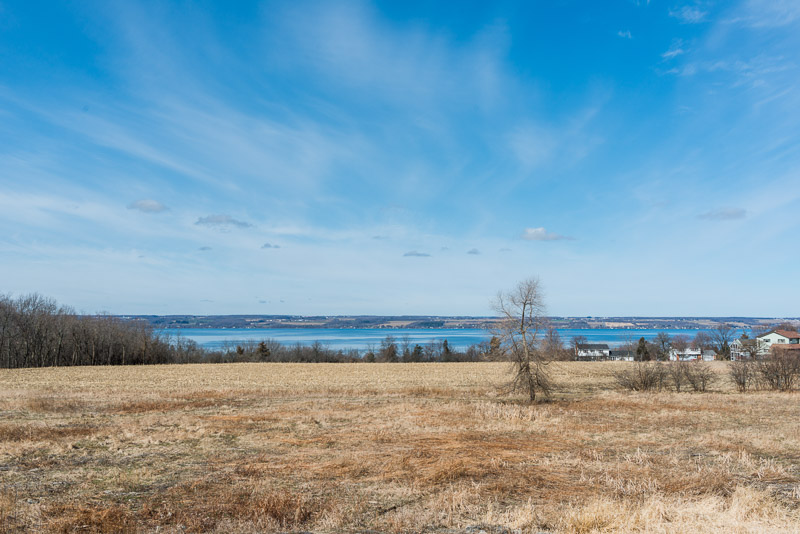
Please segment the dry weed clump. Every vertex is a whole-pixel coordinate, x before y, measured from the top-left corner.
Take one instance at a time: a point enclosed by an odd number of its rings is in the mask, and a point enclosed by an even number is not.
[[[641,502],[634,502],[616,499],[600,498],[583,505],[569,505],[556,526],[557,531],[579,534],[606,532],[653,532],[678,534],[688,532],[739,533],[762,532],[795,532],[796,511],[781,504],[766,492],[739,486],[734,489],[730,497],[726,498],[714,495],[692,500],[679,497],[655,495]]]
[[[260,484],[251,486],[226,477],[217,477],[210,479],[205,478],[184,483],[171,489],[164,495],[144,504],[142,515],[146,520],[161,525],[171,525],[188,532],[210,532],[218,528],[220,524],[233,520],[266,530],[285,529],[295,530],[310,524],[312,520],[326,510],[326,500],[284,489],[265,489]]]
[[[506,379],[507,364],[249,364],[108,368],[77,368],[0,371],[0,532],[321,532],[454,532],[472,525],[496,525],[531,532],[800,532],[800,472],[796,460],[800,444],[800,408],[793,393],[761,392],[738,395],[729,381],[715,381],[709,393],[619,392],[612,376],[628,363],[554,363],[554,379],[567,386],[549,402],[531,405],[518,398],[497,397],[498,388]],[[714,363],[709,369],[723,377],[729,367]]]
[[[58,504],[47,507],[43,514],[47,519],[44,528],[49,531],[66,534],[77,532],[88,532],[108,534],[125,533],[133,533],[137,531],[136,522],[131,512],[122,506],[114,505],[108,506],[102,505],[70,504]]]

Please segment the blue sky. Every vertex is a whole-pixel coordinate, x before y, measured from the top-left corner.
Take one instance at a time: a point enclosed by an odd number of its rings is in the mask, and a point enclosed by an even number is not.
[[[559,2],[41,2],[0,0],[0,292],[15,295],[36,291],[85,312],[229,314],[489,314],[493,294],[538,274],[553,315],[698,315],[797,316],[800,299],[800,3],[791,0]]]

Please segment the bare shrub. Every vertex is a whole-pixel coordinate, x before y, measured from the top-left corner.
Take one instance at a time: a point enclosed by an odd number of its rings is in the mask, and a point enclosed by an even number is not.
[[[731,363],[729,369],[729,377],[739,392],[743,393],[753,386],[756,376],[755,362],[744,360],[738,360]]]
[[[685,362],[676,361],[669,364],[666,373],[669,380],[677,392],[681,392],[681,387],[686,383],[687,363]]]
[[[786,391],[792,390],[800,372],[800,355],[793,351],[783,350],[778,349],[763,360],[758,363],[758,369],[761,379],[766,387],[773,390]]]
[[[667,377],[667,373],[664,365],[656,362],[635,362],[633,365],[625,370],[614,373],[614,378],[621,387],[633,391],[646,391],[659,390],[663,389]]]
[[[703,392],[707,391],[708,387],[716,381],[717,377],[713,370],[708,364],[701,362],[694,362],[696,363],[686,364],[683,370],[685,379],[695,392]]]

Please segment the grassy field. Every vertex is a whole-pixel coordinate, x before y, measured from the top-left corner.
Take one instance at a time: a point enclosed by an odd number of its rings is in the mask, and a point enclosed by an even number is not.
[[[615,391],[611,373],[627,363],[564,363],[552,368],[562,387],[549,402],[529,406],[497,392],[507,375],[506,363],[460,364],[250,364],[0,370],[0,532],[258,532],[269,531],[358,532],[461,532],[473,525],[502,526],[526,532],[800,532],[800,396],[787,393],[734,393],[724,377],[725,363],[714,364],[720,378],[712,392],[633,394]]]

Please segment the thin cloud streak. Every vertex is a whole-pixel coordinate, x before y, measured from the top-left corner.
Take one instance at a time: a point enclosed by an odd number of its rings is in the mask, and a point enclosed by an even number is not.
[[[246,222],[235,219],[228,215],[222,214],[217,215],[211,215],[198,218],[194,225],[213,227],[216,228],[239,228],[241,229],[253,227],[251,223]]]
[[[704,21],[708,13],[696,6],[683,6],[683,7],[669,10],[669,15],[680,20],[682,23],[689,24],[697,24]]]
[[[570,240],[574,240],[574,238],[555,233],[549,232],[543,227],[538,227],[534,228],[527,228],[522,232],[521,238],[528,241],[551,241]]]
[[[155,200],[149,199],[142,199],[134,202],[128,205],[128,209],[136,210],[140,211],[144,213],[160,213],[168,210],[168,208],[159,202]]]
[[[711,210],[697,216],[699,219],[708,220],[724,221],[733,220],[739,220],[747,217],[747,210],[740,208],[718,208],[720,209]]]

